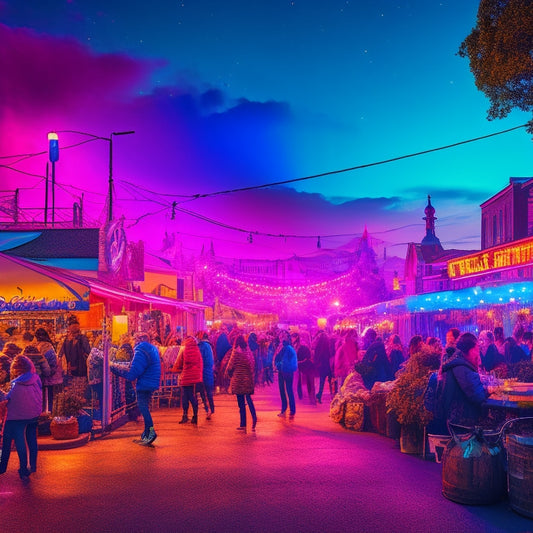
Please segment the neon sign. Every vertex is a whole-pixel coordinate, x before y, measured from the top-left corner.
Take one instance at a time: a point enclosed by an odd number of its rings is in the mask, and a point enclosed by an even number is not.
[[[533,263],[533,238],[530,237],[513,243],[509,245],[503,245],[482,251],[478,253],[464,256],[458,259],[451,260],[447,262],[448,278],[457,278],[480,273],[512,267],[525,266]]]
[[[29,298],[13,297],[7,300],[4,296],[0,296],[0,313],[11,311],[49,311],[66,310],[70,311],[79,310],[89,310],[89,301],[75,301],[47,300],[44,298],[38,298],[27,297]]]

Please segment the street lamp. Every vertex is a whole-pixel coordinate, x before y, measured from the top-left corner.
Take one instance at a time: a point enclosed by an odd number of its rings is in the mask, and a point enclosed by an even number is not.
[[[59,158],[59,151],[58,136],[56,132],[48,132],[49,152],[49,160],[52,164],[52,185],[51,189],[52,197],[52,227],[54,227],[55,221],[55,164]],[[47,216],[48,194],[48,181],[46,182],[45,205],[45,224],[47,224]],[[48,173],[47,178],[48,180]]]
[[[134,131],[124,131],[122,132],[111,132],[109,139],[109,149],[110,147],[109,156],[109,192],[108,215],[108,222],[111,222],[113,218],[113,162],[113,136],[134,134]]]
[[[113,218],[113,136],[134,134],[136,131],[130,131],[112,132],[109,137],[104,137],[85,132],[73,130],[62,130],[58,133],[74,133],[90,137],[94,139],[104,140],[109,142],[109,167],[108,190],[109,197],[108,206],[108,215],[107,219],[109,223]],[[54,176],[54,165],[52,169]],[[57,134],[56,139],[57,141]],[[58,151],[57,156],[58,158]]]

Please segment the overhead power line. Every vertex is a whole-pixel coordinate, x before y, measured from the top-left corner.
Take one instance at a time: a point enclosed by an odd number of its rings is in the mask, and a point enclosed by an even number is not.
[[[525,124],[490,134],[436,148],[426,150],[375,162],[326,172],[303,177],[268,183],[264,184],[226,190],[209,193],[192,195],[194,199],[226,194],[287,184],[348,172],[385,164],[426,154],[455,147],[461,145],[474,142],[488,138],[504,134],[522,128],[528,127],[531,123]]]
[[[358,235],[353,233],[348,234],[314,235],[275,234],[266,232],[253,231],[227,224],[183,208],[177,207],[176,202],[166,204],[160,200],[146,198],[146,192],[157,196],[186,198],[190,201],[197,199],[276,186],[324,177],[372,167],[447,149],[504,134],[512,131],[531,126],[531,122],[493,133],[435,148],[425,150],[379,161],[326,172],[303,177],[284,180],[239,188],[229,189],[207,193],[201,193],[190,195],[159,193],[123,180],[120,181],[130,190],[142,191],[143,201],[151,201],[165,207],[156,211],[145,213],[135,219],[129,227],[134,226],[146,217],[156,215],[170,208],[174,211],[178,211],[224,228],[248,234],[250,243],[252,235],[257,235],[280,238],[317,238],[320,243],[320,237],[346,237]],[[28,158],[45,154],[48,152],[41,152],[30,154],[22,154],[10,156],[0,156],[0,159],[16,158],[21,158],[12,165]],[[64,149],[72,148],[98,140],[109,140],[105,138],[91,135],[90,139],[64,147]],[[1,167],[18,172],[23,172],[8,165],[0,165]],[[44,178],[44,176],[32,175],[36,177]],[[385,233],[396,229],[379,232]]]

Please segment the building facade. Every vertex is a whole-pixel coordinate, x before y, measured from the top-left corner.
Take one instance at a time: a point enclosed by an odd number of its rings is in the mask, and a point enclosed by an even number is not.
[[[409,243],[406,256],[404,275],[405,295],[412,295],[451,289],[447,266],[449,261],[472,252],[465,250],[459,250],[455,249],[445,250],[436,234],[435,227],[436,216],[435,209],[431,203],[431,198],[428,194],[428,203],[424,211],[426,227],[426,234],[420,243]]]

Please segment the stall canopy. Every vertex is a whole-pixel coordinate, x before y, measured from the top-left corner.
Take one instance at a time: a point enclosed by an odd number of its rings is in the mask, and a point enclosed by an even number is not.
[[[0,253],[0,312],[27,311],[56,311],[60,310],[77,311],[89,310],[90,284],[75,276],[71,276],[67,273],[53,268],[49,268],[27,261]]]

